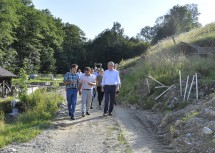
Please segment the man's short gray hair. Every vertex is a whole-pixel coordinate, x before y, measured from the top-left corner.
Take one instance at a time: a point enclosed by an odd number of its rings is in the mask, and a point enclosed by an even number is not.
[[[114,66],[114,62],[110,61],[109,63],[108,61],[108,65],[110,65],[110,64]]]

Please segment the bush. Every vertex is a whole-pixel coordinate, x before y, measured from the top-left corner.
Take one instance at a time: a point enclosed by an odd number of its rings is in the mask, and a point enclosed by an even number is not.
[[[62,96],[59,95],[55,93],[50,92],[46,92],[46,89],[39,89],[30,95],[27,95],[23,96],[21,100],[22,100],[24,106],[27,107],[24,109],[28,111],[27,112],[23,114],[21,114],[18,118],[19,121],[24,122],[33,121],[31,120],[45,119],[43,120],[51,119],[55,114],[58,110],[58,104],[63,100]]]
[[[5,113],[11,113],[12,112],[11,101],[3,101],[5,102],[0,102],[0,110],[4,112]]]
[[[0,113],[0,130],[4,129],[5,124],[4,119],[4,114],[1,110]],[[0,141],[1,141],[1,140],[0,139]]]
[[[10,124],[5,124],[4,121],[4,114],[0,112],[0,148],[4,146],[13,142],[25,142],[30,140],[36,137],[43,129],[48,128],[50,124],[50,120],[54,118],[57,111],[58,111],[58,107],[59,103],[61,103],[63,99],[61,95],[52,92],[48,92],[47,93],[45,89],[40,89],[30,95],[26,95],[22,96],[22,100],[26,107],[24,112],[18,116],[14,122]]]

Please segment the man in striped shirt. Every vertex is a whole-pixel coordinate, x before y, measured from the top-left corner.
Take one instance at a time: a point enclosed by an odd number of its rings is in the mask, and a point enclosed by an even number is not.
[[[69,116],[71,116],[71,119],[74,120],[75,120],[75,112],[77,99],[77,95],[79,83],[79,77],[77,73],[76,74],[78,66],[77,64],[72,64],[71,67],[71,71],[66,73],[65,77],[64,78],[64,83],[66,86],[66,94],[68,105]]]

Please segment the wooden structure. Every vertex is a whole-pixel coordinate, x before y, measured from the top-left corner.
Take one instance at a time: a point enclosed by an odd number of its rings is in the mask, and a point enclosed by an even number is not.
[[[181,47],[181,51],[186,54],[193,54],[208,55],[214,55],[215,53],[215,47],[201,47],[195,44],[191,44],[183,42],[181,42],[181,46],[179,47]]]
[[[94,67],[100,66],[98,67],[102,68],[102,63],[94,63]]]
[[[0,68],[0,96],[3,97],[4,97],[12,93],[12,78],[16,78],[17,76],[14,74],[6,70],[1,67]]]

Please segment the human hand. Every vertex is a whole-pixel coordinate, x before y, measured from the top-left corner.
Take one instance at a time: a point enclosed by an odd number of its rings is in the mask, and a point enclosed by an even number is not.
[[[69,83],[73,84],[75,82],[72,80],[70,80]]]
[[[116,92],[119,92],[119,86],[116,86]]]

